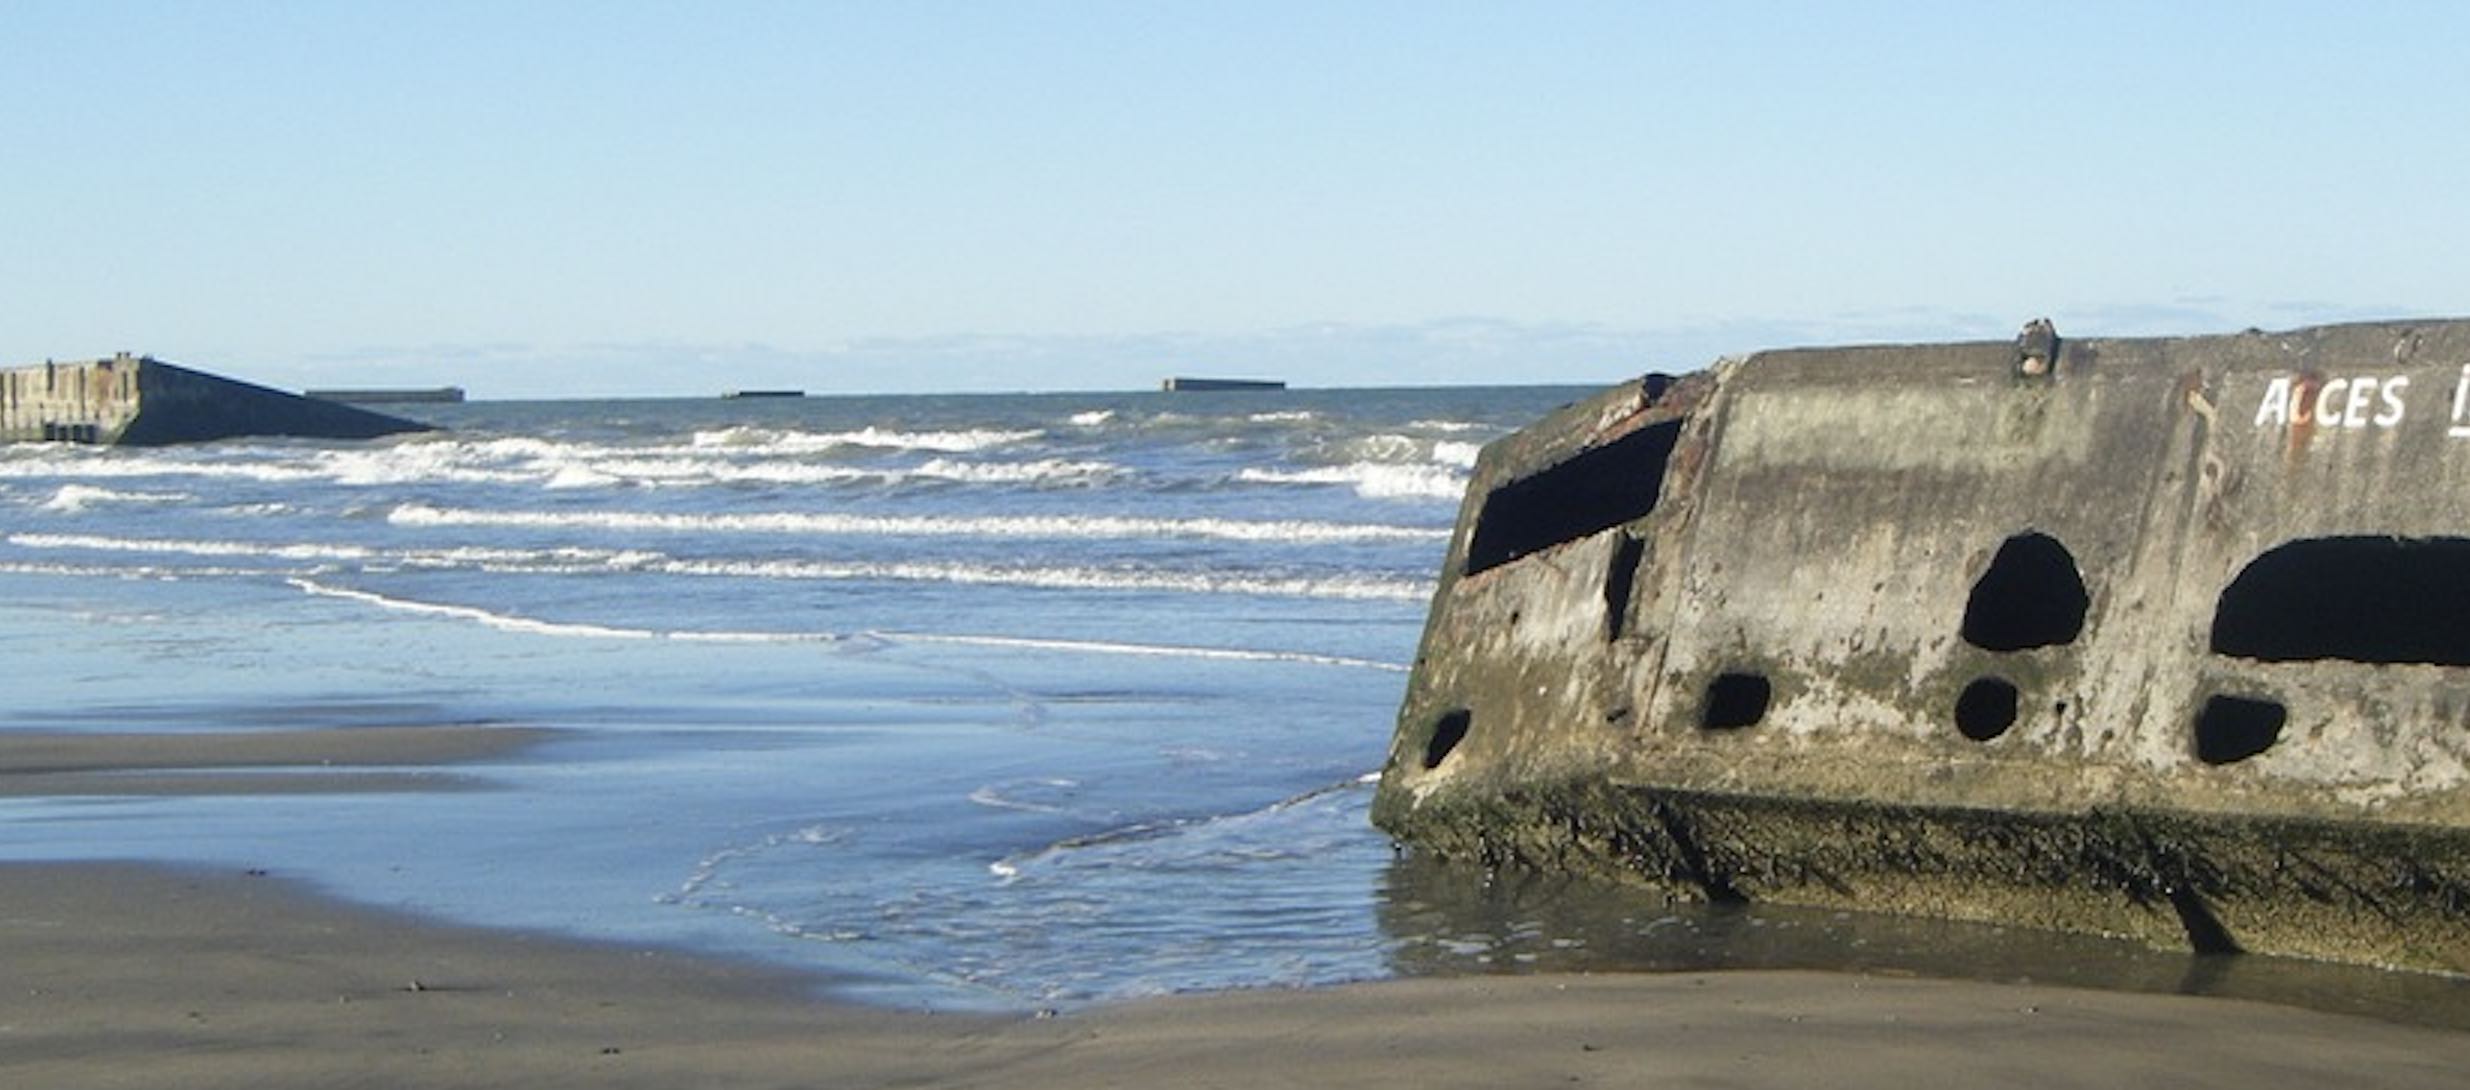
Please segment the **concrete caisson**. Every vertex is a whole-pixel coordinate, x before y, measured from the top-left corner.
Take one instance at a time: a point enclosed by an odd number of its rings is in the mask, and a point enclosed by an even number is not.
[[[1852,907],[2427,969],[2470,971],[2470,322],[2431,320],[2178,339],[2067,340],[2039,323],[2011,342],[1768,352],[1616,387],[1488,446],[1477,464],[1445,564],[1374,808],[1378,825],[1439,856],[1618,875],[1682,896]]]
[[[300,396],[170,364],[150,357],[123,353],[113,357],[0,370],[0,442],[42,441],[141,446],[203,441],[244,436],[284,436],[341,439],[360,439],[432,429],[427,425],[326,400]]]

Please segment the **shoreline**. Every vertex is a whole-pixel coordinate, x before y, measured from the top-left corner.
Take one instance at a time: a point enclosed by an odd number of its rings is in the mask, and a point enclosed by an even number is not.
[[[1460,1086],[1632,1084],[1882,1087],[1973,1084],[2101,1087],[2159,1081],[2251,1088],[2344,1086],[2453,1087],[2470,1061],[2470,1033],[2243,1000],[1814,970],[1435,976],[1326,987],[1183,995],[1078,1008],[1060,1015],[910,1012],[826,997],[834,985],[863,982],[684,950],[454,925],[328,897],[271,865],[0,861],[0,1084],[75,1087],[475,1087],[1003,1087],[1007,1090],[1125,1086]],[[451,766],[515,753],[557,733],[536,728],[464,725],[215,733],[0,733],[0,795],[258,793],[270,784],[339,792],[483,781]]]
[[[284,878],[132,863],[0,863],[0,959],[13,969],[0,997],[0,1074],[13,1086],[323,1086],[349,1082],[404,1086],[1002,1086],[1016,1090],[1123,1085],[1468,1086],[1624,1083],[1873,1086],[1994,1084],[2105,1086],[2168,1078],[2195,1086],[2454,1086],[2470,1060],[2470,1035],[2244,1001],[1810,972],[1474,976],[1171,997],[1104,1006],[1057,1016],[904,1013],[817,997],[817,977],[681,953],[445,925],[327,900]]]
[[[483,724],[434,725],[193,732],[30,731],[0,732],[0,798],[56,796],[262,794],[388,790],[440,790],[474,785],[474,777],[430,767],[507,756],[556,736],[554,729]]]

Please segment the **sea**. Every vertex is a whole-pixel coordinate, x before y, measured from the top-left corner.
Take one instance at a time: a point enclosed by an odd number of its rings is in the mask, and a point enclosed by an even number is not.
[[[1442,864],[1393,845],[1366,817],[1437,572],[1478,449],[1587,390],[1511,388],[478,402],[403,407],[440,430],[360,443],[259,438],[144,450],[30,443],[0,446],[0,732],[201,732],[457,725],[548,727],[548,741],[505,755],[386,778],[381,789],[0,798],[0,860],[126,859],[281,875],[346,901],[458,923],[702,952],[807,971],[848,999],[933,1010],[1030,1010],[1184,992],[1535,969],[1810,967],[2256,995],[2399,1017],[2462,1006],[2458,981],[2189,957],[2101,940],[1787,909],[1676,905],[1637,891]]]

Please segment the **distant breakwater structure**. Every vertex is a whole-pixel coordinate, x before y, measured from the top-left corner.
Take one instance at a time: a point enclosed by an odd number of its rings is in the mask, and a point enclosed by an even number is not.
[[[1286,390],[1286,383],[1281,380],[1215,378],[1174,376],[1161,380],[1161,391],[1168,392],[1271,392]]]
[[[353,404],[459,404],[466,400],[466,390],[455,386],[399,388],[394,387],[318,389],[304,390],[302,396],[322,400]]]
[[[1621,877],[1673,897],[1850,908],[2120,936],[2209,952],[2246,951],[2470,973],[2470,322],[2426,320],[2170,339],[2063,339],[2044,321],[2011,342],[1772,351],[1617,386],[1485,447],[1470,478],[1373,808],[1380,827],[1436,856]]]
[[[356,439],[430,430],[431,426],[327,400],[292,394],[124,352],[109,358],[44,364],[0,370],[0,442],[61,442],[108,445],[152,446],[250,436]]]

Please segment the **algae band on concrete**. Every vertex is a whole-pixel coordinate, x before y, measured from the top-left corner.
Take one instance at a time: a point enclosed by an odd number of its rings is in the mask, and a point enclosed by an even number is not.
[[[1680,895],[1917,913],[2415,968],[2470,970],[2470,321],[2352,325],[2189,339],[2061,340],[2039,322],[2015,342],[1771,352],[1617,387],[1487,447],[1475,470],[1436,595],[1374,810],[1381,827],[1440,856],[1619,875]]]

